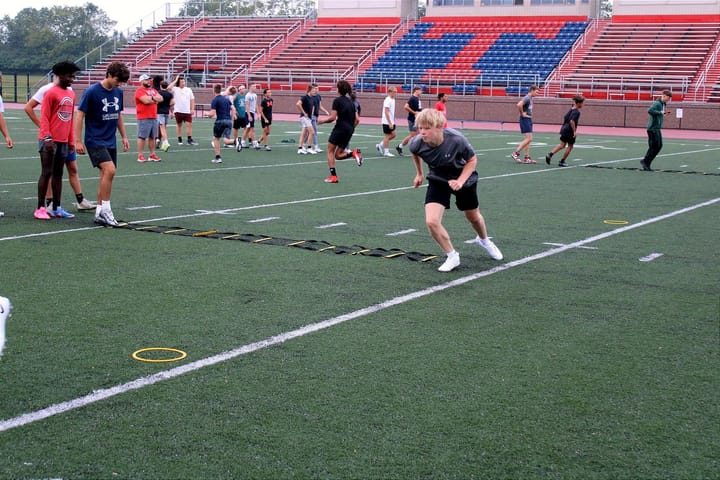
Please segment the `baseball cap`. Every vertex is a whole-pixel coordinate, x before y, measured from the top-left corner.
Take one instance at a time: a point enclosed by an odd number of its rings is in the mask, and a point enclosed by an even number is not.
[[[241,85],[243,84],[239,85],[238,88],[237,86],[238,90],[242,90],[246,88],[245,85]]]
[[[146,74],[142,74],[141,76],[140,74],[139,81],[142,81],[140,82],[151,79],[150,75]]]

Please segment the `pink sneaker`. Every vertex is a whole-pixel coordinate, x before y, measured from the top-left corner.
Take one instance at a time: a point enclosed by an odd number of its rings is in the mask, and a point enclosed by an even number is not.
[[[50,220],[51,218],[48,212],[45,207],[40,207],[34,211],[34,218],[41,220]]]
[[[536,164],[536,161],[531,158],[532,157],[527,156],[523,159],[522,163],[527,164]]]
[[[159,162],[162,160],[155,154],[151,154],[149,157],[150,160],[154,162]]]
[[[137,162],[142,163],[146,162],[146,159],[143,154],[139,154],[137,158]]]

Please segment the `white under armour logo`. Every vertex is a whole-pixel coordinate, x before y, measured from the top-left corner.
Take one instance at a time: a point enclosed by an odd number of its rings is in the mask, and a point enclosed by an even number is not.
[[[102,110],[104,111],[102,112],[108,112],[110,108],[114,108],[116,112],[119,108],[119,101],[118,97],[112,97],[114,98],[114,102],[109,102],[107,98],[103,98],[102,100],[103,106]]]

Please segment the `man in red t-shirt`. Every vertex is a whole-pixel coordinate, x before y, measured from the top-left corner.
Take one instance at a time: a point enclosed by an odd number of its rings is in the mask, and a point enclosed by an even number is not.
[[[75,94],[70,87],[74,81],[75,75],[80,69],[77,65],[71,62],[65,61],[54,64],[52,71],[59,81],[46,92],[41,112],[39,134],[39,149],[42,169],[38,182],[38,206],[34,213],[34,218],[42,220],[48,220],[52,217],[65,218],[73,218],[74,215],[64,210],[61,206],[62,180],[64,168],[68,155],[75,153],[75,148],[73,122]],[[53,201],[53,209],[48,211],[45,206],[45,198],[49,183],[52,183]]]
[[[156,144],[155,140],[158,136],[157,108],[157,104],[163,101],[163,97],[152,85],[152,78],[147,74],[142,74],[139,78],[141,85],[136,91],[134,96],[136,107],[136,115],[138,127],[138,135],[137,144],[138,154],[137,161],[142,163],[146,161],[143,152],[147,140],[149,155],[149,160],[157,162],[161,160],[155,153]]]
[[[446,109],[447,95],[441,91],[438,95],[438,100],[434,107],[435,110],[442,112],[446,120],[442,128],[447,128],[448,124],[447,119],[447,107]]]

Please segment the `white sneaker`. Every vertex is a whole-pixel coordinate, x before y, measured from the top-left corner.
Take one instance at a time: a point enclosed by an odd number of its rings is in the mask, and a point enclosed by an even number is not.
[[[299,147],[297,153],[300,154],[304,155],[309,153],[307,149],[303,146],[301,147]]]
[[[481,247],[485,249],[489,256],[495,260],[503,260],[503,255],[496,245],[492,242],[489,238],[485,240],[485,244],[479,237],[476,237],[476,241]]]
[[[85,197],[82,202],[78,203],[76,203],[77,210],[80,211],[87,211],[94,210],[97,206],[96,202],[87,200]]]
[[[211,161],[211,163],[215,163],[217,164],[222,163],[222,158],[213,158]]]
[[[111,227],[120,227],[126,225],[125,223],[120,223],[115,219],[112,211],[108,209],[109,210],[101,210],[100,214],[95,216],[94,221],[95,224]]]
[[[314,155],[319,153],[321,151],[318,149],[314,148],[310,148],[309,150],[308,148],[308,153]]]
[[[316,146],[313,149],[315,153],[319,153],[323,151],[323,150]]]
[[[388,151],[385,151],[383,154],[384,157],[394,157],[395,155]]]
[[[383,153],[383,148],[381,144],[376,144],[376,149],[378,152],[378,153],[382,155]]]
[[[0,356],[2,356],[3,348],[4,350],[6,336],[5,331],[6,320],[9,318],[12,308],[12,306],[9,299],[5,297],[0,296]]]
[[[459,253],[455,252],[454,254],[448,254],[446,261],[438,268],[438,271],[443,272],[449,272],[456,268],[460,265],[460,260]]]

